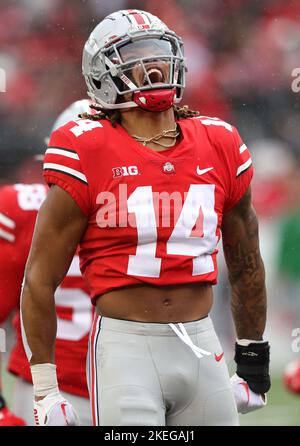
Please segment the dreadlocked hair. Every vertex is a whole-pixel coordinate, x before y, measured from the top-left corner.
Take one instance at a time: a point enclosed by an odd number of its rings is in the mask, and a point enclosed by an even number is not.
[[[121,115],[119,110],[110,110],[104,109],[99,106],[95,104],[91,104],[89,107],[92,109],[97,111],[98,112],[94,114],[90,114],[86,112],[79,115],[79,117],[85,119],[94,120],[96,121],[105,119],[109,121],[114,128],[118,122],[119,124],[121,120]]]
[[[185,105],[181,107],[179,107],[175,105],[176,106],[173,106],[175,114],[175,118],[178,119],[185,119],[195,117],[200,115],[200,112],[189,109],[188,105]]]
[[[110,110],[104,109],[99,106],[95,104],[88,106],[92,109],[98,112],[94,114],[90,114],[86,112],[78,115],[80,118],[92,120],[101,120],[105,119],[109,121],[113,127],[116,127],[116,124],[121,122],[121,114],[119,110]],[[175,115],[176,120],[181,119],[185,119],[195,117],[200,115],[200,112],[189,109],[188,104],[181,107],[174,105],[173,107]]]

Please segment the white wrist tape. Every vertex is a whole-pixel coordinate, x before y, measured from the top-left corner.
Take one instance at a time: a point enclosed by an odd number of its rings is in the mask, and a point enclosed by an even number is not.
[[[257,340],[241,339],[237,339],[236,343],[242,346],[249,346],[249,344],[254,343],[262,343],[266,341],[262,340]]]
[[[57,378],[56,369],[56,365],[49,363],[40,364],[34,365],[30,367],[31,371],[32,378],[34,391],[34,396],[46,396],[54,392],[59,392]]]

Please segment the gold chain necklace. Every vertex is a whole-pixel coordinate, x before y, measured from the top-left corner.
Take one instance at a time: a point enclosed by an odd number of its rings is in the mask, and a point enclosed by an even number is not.
[[[153,137],[148,138],[142,137],[136,135],[132,135],[132,137],[145,146],[147,145],[145,144],[153,143],[161,146],[167,148],[169,148],[175,145],[176,141],[176,139],[179,135],[179,131],[177,129],[177,125],[176,123],[174,129],[163,130],[162,133],[158,134]],[[170,138],[174,140],[171,144],[164,144],[158,141],[162,138]]]

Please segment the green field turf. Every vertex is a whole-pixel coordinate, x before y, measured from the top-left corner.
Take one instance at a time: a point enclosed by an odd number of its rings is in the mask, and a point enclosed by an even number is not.
[[[2,373],[2,380],[3,390],[3,394],[6,400],[9,405],[11,404],[11,399],[13,386],[14,378],[11,374],[8,373],[4,370]]]
[[[268,394],[268,403],[265,408],[249,414],[240,416],[241,425],[266,426],[300,426],[300,395],[295,395],[287,391],[283,386],[280,377],[272,376],[272,386]]]

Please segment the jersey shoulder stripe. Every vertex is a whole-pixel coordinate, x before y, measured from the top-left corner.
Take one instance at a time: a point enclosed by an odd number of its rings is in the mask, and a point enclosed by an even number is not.
[[[53,154],[54,155],[59,155],[63,156],[77,160],[79,160],[79,157],[76,151],[71,150],[57,147],[49,147],[46,151],[45,155]]]
[[[249,159],[244,163],[240,166],[238,167],[236,176],[238,177],[241,173],[245,172],[252,164],[252,162],[251,158]]]
[[[240,147],[239,150],[240,154],[241,154],[247,150],[247,148],[246,144],[243,143]]]
[[[55,163],[44,163],[44,171],[50,170],[55,171],[61,172],[70,176],[77,179],[78,180],[87,185],[88,183],[86,176],[81,172],[72,168],[68,167],[67,166]]]
[[[246,145],[247,144],[242,143],[239,148],[240,161],[242,161],[242,164],[238,166],[236,174],[237,177],[242,173],[249,169],[251,167],[252,163],[252,161],[250,153]]]
[[[84,214],[88,216],[91,208],[91,203],[88,174],[83,163],[85,159],[81,149],[87,145],[83,144],[76,140],[81,134],[73,134],[75,130],[87,131],[91,128],[85,124],[79,125],[74,122],[70,122],[56,130],[51,134],[49,143],[44,156],[43,175],[46,182],[49,186],[55,184],[66,191],[80,207]]]

